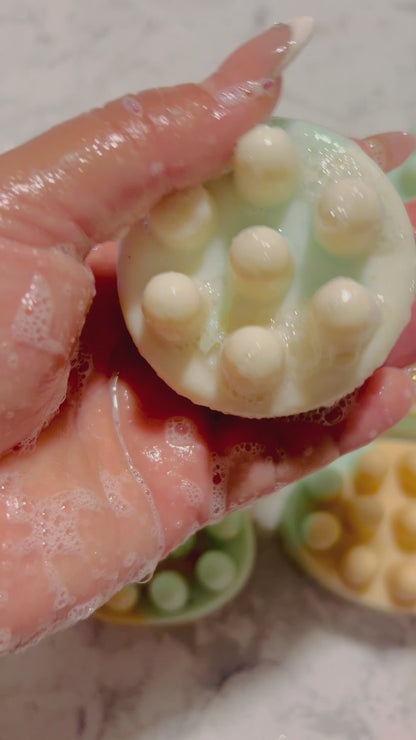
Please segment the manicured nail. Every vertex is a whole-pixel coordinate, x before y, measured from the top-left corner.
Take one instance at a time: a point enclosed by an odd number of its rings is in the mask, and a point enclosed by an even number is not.
[[[412,154],[415,149],[415,140],[413,136],[404,132],[388,132],[367,137],[362,140],[365,150],[383,171],[387,172],[399,166]]]
[[[309,40],[314,30],[314,18],[307,16],[301,16],[285,21],[284,24],[290,28],[291,34],[291,38],[287,45],[288,49],[282,61],[280,59],[273,76],[275,78],[279,77],[283,69],[284,69],[288,66],[303,48]]]

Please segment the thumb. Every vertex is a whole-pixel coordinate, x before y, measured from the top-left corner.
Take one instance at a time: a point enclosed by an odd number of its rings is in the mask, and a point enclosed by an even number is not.
[[[1,161],[0,192],[0,239],[40,247],[71,244],[78,256],[84,257],[93,244],[114,238],[120,230],[143,214],[147,208],[169,190],[183,188],[219,174],[231,155],[235,141],[241,134],[272,111],[280,91],[280,72],[288,55],[293,56],[296,45],[290,25],[281,24],[271,28],[243,45],[224,62],[217,72],[200,85],[189,84],[171,88],[153,89],[134,95],[128,95],[62,124],[3,156]]]

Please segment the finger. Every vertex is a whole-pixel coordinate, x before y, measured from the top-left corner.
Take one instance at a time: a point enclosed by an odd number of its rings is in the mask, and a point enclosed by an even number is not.
[[[402,164],[412,153],[415,148],[415,140],[412,135],[404,132],[388,132],[366,137],[358,142],[362,148],[379,166],[385,172],[389,172]]]
[[[409,321],[386,360],[384,364],[387,366],[392,366],[402,368],[415,364],[416,360],[416,299],[412,307],[411,316]],[[416,200],[412,200],[405,204],[405,206],[414,230],[416,239]]]
[[[0,243],[0,455],[19,443],[30,444],[43,426],[55,413],[65,398],[72,357],[76,354],[80,334],[94,294],[94,282],[90,269],[58,250],[38,250],[34,248],[5,245]]]
[[[413,199],[404,204],[406,209],[415,234],[415,240],[416,238],[416,199]]]
[[[399,369],[391,367],[383,367],[376,371],[360,390],[357,401],[347,419],[342,425],[339,446],[341,454],[360,447],[368,443],[393,426],[404,417],[409,410],[415,399],[415,385],[409,376]]]
[[[391,133],[378,134],[364,139],[358,142],[365,152],[386,172],[399,166],[412,154],[415,148],[415,140],[413,136],[403,132],[389,132]],[[410,319],[387,358],[383,365],[401,368],[411,365],[416,362],[416,301],[412,307]],[[409,217],[414,229],[416,239],[416,200],[405,204]]]
[[[248,42],[224,62],[217,73],[200,85],[192,84],[148,91],[122,98],[61,125],[3,156],[0,190],[1,238],[38,247],[72,244],[77,254],[83,258],[93,244],[112,238],[124,227],[140,216],[165,193],[174,188],[182,188],[205,180],[218,174],[230,158],[236,139],[258,121],[268,117],[276,102],[280,89],[280,72],[289,52],[293,58],[296,43],[289,26],[283,24],[273,27]]]
[[[402,332],[400,336],[387,358],[384,365],[393,367],[404,368],[414,364],[416,361],[416,302],[412,304],[411,317],[408,323]]]
[[[415,397],[414,385],[408,376],[396,369],[384,368],[379,370],[354,394],[329,409],[322,409],[286,419],[253,421],[241,419],[237,425],[229,418],[222,419],[216,432],[216,449],[221,455],[228,455],[227,504],[229,508],[246,505],[261,496],[285,486],[319,468],[327,465],[340,455],[365,445],[394,425],[407,413]],[[229,450],[238,450],[239,454],[229,455]]]

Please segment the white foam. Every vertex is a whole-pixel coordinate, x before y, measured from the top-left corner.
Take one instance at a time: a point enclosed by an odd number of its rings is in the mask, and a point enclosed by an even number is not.
[[[122,450],[124,455],[128,470],[143,494],[148,505],[153,520],[154,532],[156,540],[156,547],[155,558],[156,562],[160,559],[165,549],[165,539],[159,515],[154,500],[152,493],[145,483],[140,473],[134,465],[130,455],[128,449],[121,427],[120,413],[118,403],[118,375],[113,377],[110,387],[112,406],[113,421],[116,433]]]
[[[14,353],[10,353],[7,357],[7,362],[9,367],[14,369],[18,367],[19,363],[19,358],[18,354]]]
[[[12,637],[11,630],[7,628],[0,628],[0,653],[7,652],[11,650],[12,646]]]
[[[226,506],[226,497],[228,485],[228,481],[230,461],[225,457],[221,456],[214,452],[211,457],[211,469],[212,491],[209,518],[210,521],[218,521],[225,514]]]
[[[264,446],[258,443],[254,442],[242,442],[237,444],[232,448],[230,456],[233,463],[236,459],[240,460],[246,458],[253,458],[258,457],[263,455],[264,451]]]
[[[130,568],[136,563],[137,555],[135,552],[131,552],[127,554],[123,560],[123,567],[127,569],[128,568]]]
[[[78,401],[79,396],[81,396],[87,382],[93,370],[93,360],[91,354],[87,352],[84,346],[81,343],[76,354],[71,363],[71,374],[70,378],[71,392],[70,402]]]
[[[187,447],[195,443],[196,435],[196,428],[192,421],[191,421],[185,417],[172,417],[166,421],[165,428],[165,439],[168,444],[175,447]]]
[[[24,537],[16,540],[10,546],[12,552],[18,556],[22,556],[41,549],[44,554],[49,577],[53,581],[56,576],[53,564],[53,557],[57,554],[77,554],[83,557],[88,561],[88,555],[85,551],[83,540],[79,530],[79,514],[86,511],[95,512],[103,509],[104,505],[93,491],[86,489],[73,489],[61,491],[45,499],[32,499],[23,493],[19,474],[14,474],[1,479],[2,500],[6,508],[6,514],[9,524],[26,524],[30,526],[31,532]]]
[[[12,335],[18,341],[45,350],[54,354],[59,354],[63,352],[62,345],[50,336],[51,327],[55,308],[48,282],[40,273],[34,273],[28,292],[23,295],[12,325]]]
[[[91,616],[105,601],[106,597],[100,594],[95,596],[91,599],[81,604],[79,604],[72,608],[68,614],[66,622],[69,625],[81,620],[85,619]]]
[[[100,481],[104,491],[108,504],[117,516],[121,516],[128,517],[134,515],[134,509],[127,499],[122,494],[123,484],[127,484],[130,479],[130,475],[125,472],[120,475],[115,476],[104,470],[100,470],[99,475]]]
[[[335,404],[329,407],[323,407],[291,417],[291,419],[301,422],[309,422],[318,424],[321,426],[329,427],[342,422],[349,414],[355,402],[358,391],[355,391],[341,399]]]
[[[9,597],[8,593],[5,591],[0,591],[0,609],[4,607],[8,603]]]
[[[71,597],[67,588],[58,585],[57,588],[53,606],[54,610],[58,611],[75,602],[75,597]]]
[[[198,507],[202,503],[203,499],[203,491],[197,484],[190,480],[185,479],[181,481],[180,487],[180,491],[190,505],[194,507]]]

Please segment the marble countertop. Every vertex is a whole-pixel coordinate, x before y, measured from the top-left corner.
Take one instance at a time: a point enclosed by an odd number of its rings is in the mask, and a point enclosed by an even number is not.
[[[253,579],[242,595],[216,616],[186,628],[151,630],[118,628],[89,621],[49,639],[25,653],[5,658],[0,662],[0,740],[177,740],[248,740],[260,736],[270,740],[389,740],[413,740],[416,736],[416,703],[413,695],[416,666],[416,621],[409,618],[389,618],[347,605],[325,593],[300,576],[285,560],[273,535],[263,535]],[[0,11],[1,118],[0,152],[66,117],[131,90],[204,77],[233,46],[270,23],[298,14],[313,14],[317,20],[316,38],[288,71],[280,114],[306,118],[356,136],[416,124],[416,4],[411,0],[281,0],[277,4],[269,0],[161,0],[151,3],[140,0],[35,0],[2,0]]]

